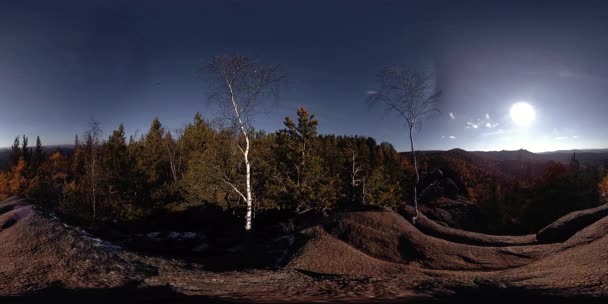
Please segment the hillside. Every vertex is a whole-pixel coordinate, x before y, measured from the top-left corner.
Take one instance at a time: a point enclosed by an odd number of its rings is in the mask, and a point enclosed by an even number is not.
[[[553,225],[558,233],[566,233],[563,227],[578,227],[565,241],[542,244],[534,240],[534,236],[516,237],[497,237],[458,230],[441,228],[428,219],[423,220],[424,233],[398,213],[379,209],[336,213],[319,221],[315,220],[294,233],[295,240],[282,267],[223,272],[210,271],[207,264],[196,258],[187,260],[150,256],[103,240],[64,223],[26,200],[12,198],[0,204],[0,295],[25,296],[33,302],[68,296],[94,303],[127,298],[139,302],[156,302],[177,301],[181,303],[206,301],[229,302],[233,300],[257,302],[305,302],[322,300],[349,302],[424,301],[465,301],[485,299],[507,303],[525,297],[552,301],[601,302],[608,297],[608,264],[602,262],[608,260],[608,226],[607,207],[587,211],[583,217],[575,214],[562,218]]]

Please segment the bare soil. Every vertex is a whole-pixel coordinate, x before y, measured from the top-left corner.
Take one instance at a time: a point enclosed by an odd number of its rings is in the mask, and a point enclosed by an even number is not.
[[[495,237],[443,227],[422,216],[417,228],[396,212],[386,210],[346,212],[332,215],[307,228],[297,232],[294,243],[281,266],[229,271],[216,271],[217,266],[191,259],[176,259],[135,252],[100,239],[77,228],[68,225],[23,199],[12,198],[0,204],[0,301],[47,301],[57,298],[69,298],[94,303],[128,299],[132,302],[176,303],[205,302],[403,302],[411,303],[442,302],[456,303],[483,300],[508,303],[522,299],[559,303],[608,302],[608,217],[603,217],[584,227],[563,242],[540,244],[530,236],[514,237]]]

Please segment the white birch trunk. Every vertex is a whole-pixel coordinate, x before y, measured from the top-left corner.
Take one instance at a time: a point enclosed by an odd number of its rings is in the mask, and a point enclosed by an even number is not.
[[[417,165],[417,161],[414,146],[413,136],[412,133],[413,126],[412,124],[409,128],[409,136],[411,147],[412,154],[415,173],[415,180],[413,184],[413,199],[414,215],[412,219],[412,222],[415,226],[418,215],[417,189],[417,186],[419,182],[419,175]]]
[[[244,153],[244,157],[246,168],[246,207],[247,205],[246,217],[245,230],[247,231],[251,230],[252,226],[252,202],[251,179],[251,167],[250,162],[248,157],[250,145],[249,139],[244,131],[246,143],[246,147]]]

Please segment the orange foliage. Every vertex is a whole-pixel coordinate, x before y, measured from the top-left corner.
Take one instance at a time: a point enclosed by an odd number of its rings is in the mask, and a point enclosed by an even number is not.
[[[0,172],[0,200],[4,200],[8,198],[10,196],[9,179],[10,178],[8,174],[4,172]]]
[[[27,181],[24,175],[26,167],[26,161],[21,157],[16,165],[12,168],[11,173],[11,177],[9,183],[9,190],[12,195],[18,195],[22,194],[25,189],[27,185]]]
[[[607,174],[598,184],[598,190],[600,195],[600,199],[604,202],[608,203],[608,176]]]

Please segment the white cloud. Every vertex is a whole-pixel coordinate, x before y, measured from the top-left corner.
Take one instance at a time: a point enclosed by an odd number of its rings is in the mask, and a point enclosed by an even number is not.
[[[509,129],[505,130],[501,128],[494,131],[492,131],[481,133],[480,136],[484,137],[500,135],[504,135],[513,134],[515,130],[511,129]]]
[[[477,129],[479,126],[480,125],[476,122],[469,121],[465,123],[467,124],[466,128],[468,129],[472,128]]]
[[[457,137],[453,136],[449,136],[450,139],[455,139]]]
[[[490,128],[494,128],[499,126],[499,123],[492,120],[489,113],[487,113],[481,118],[473,119],[466,122],[467,126],[465,127],[468,129],[477,129],[481,127]]]
[[[578,139],[580,137],[577,135],[571,137],[574,139]]]
[[[455,117],[453,113],[451,112],[450,111],[449,116],[451,120],[455,120]]]

